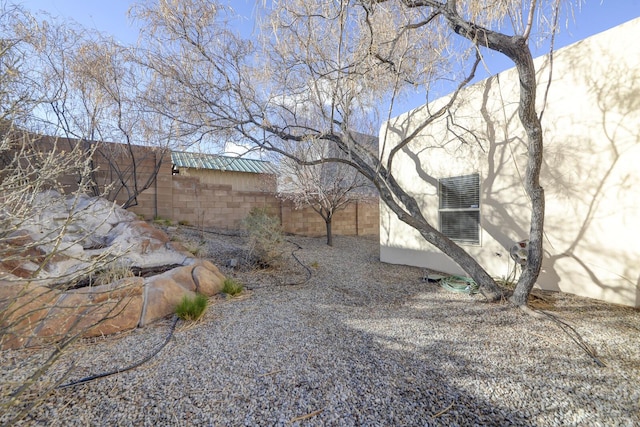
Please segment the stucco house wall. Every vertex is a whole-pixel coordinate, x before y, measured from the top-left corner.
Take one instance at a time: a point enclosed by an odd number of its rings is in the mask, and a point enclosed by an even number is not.
[[[636,19],[555,52],[551,85],[544,103],[550,69],[549,57],[538,58],[538,109],[543,115],[545,154],[541,180],[546,196],[544,260],[537,286],[636,307],[640,306],[640,97],[640,43],[635,42],[640,31],[640,19]],[[480,244],[461,244],[495,277],[505,276],[513,266],[508,250],[514,243],[528,237],[530,204],[522,183],[527,158],[524,134],[517,113],[519,92],[517,72],[511,69],[465,89],[452,109],[452,114],[427,127],[394,162],[394,172],[402,185],[421,201],[428,219],[434,224],[439,224],[438,179],[479,173],[480,178]],[[382,261],[426,267],[453,274],[464,274],[457,264],[426,242],[416,231],[402,223],[382,203],[380,211],[380,252]],[[380,129],[382,156],[427,117],[428,106],[423,106],[391,120]],[[443,103],[445,99],[436,101],[430,107]]]

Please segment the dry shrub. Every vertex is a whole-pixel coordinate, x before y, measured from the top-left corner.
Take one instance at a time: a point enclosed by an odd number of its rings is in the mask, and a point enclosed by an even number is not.
[[[266,208],[253,208],[247,217],[244,218],[243,225],[249,235],[247,259],[263,268],[274,266],[282,259],[284,242],[284,237],[281,224],[278,218],[270,214]]]

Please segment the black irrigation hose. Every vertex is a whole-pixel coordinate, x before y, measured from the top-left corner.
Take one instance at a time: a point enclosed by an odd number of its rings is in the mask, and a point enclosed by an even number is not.
[[[580,334],[570,325],[556,316],[542,310],[533,310],[545,315],[559,326],[561,330],[571,338],[577,346],[581,348],[588,356],[592,358],[599,367],[606,367],[606,365],[598,358],[594,349],[588,344],[584,340]],[[453,292],[466,293],[472,294],[478,291],[478,287],[473,280],[465,277],[455,276],[447,276],[439,280],[440,284],[443,288]]]
[[[102,373],[93,375],[58,386],[57,389],[63,389],[86,383],[113,375],[123,373],[135,369],[149,361],[159,353],[169,342],[173,336],[179,318],[175,316],[169,332],[163,343],[153,352],[144,358],[137,362],[124,368],[117,369]],[[306,270],[307,276],[304,281],[297,283],[291,283],[280,285],[281,286],[289,285],[289,286],[306,284],[312,278],[312,272],[310,268],[300,261],[300,259],[294,254],[303,247],[297,243],[290,240],[286,241],[296,246],[296,248],[291,253],[292,257]],[[188,226],[183,226],[183,227],[214,234],[229,236],[238,236],[235,234],[228,234],[206,230]]]
[[[305,280],[299,283],[293,283],[288,285],[301,285],[305,284],[310,281],[310,280],[312,276],[312,272],[310,268],[306,265],[300,261],[300,259],[296,256],[295,252],[299,250],[303,249],[302,246],[297,243],[290,240],[286,241],[296,246],[297,248],[291,252],[292,257],[296,260],[296,262],[302,266],[306,271],[307,276]]]
[[[555,316],[542,310],[534,310],[547,316],[559,326],[562,331],[566,334],[600,367],[607,367],[597,356],[595,351],[590,345],[586,343],[582,337],[572,326]],[[303,248],[299,244],[288,239],[287,242],[294,244],[297,248],[290,253],[296,261],[306,270],[307,276],[305,280],[299,283],[291,283],[276,285],[272,286],[290,286],[306,284],[312,277],[312,271],[308,266],[302,263],[294,253]],[[445,286],[446,289],[456,292],[472,293],[473,291],[477,292],[477,288],[465,285],[464,290],[460,290],[458,286]],[[184,226],[182,227],[190,228],[209,233],[214,234],[230,236],[236,236],[239,234],[229,234],[201,229],[197,229],[194,227]],[[457,279],[457,277],[452,278]]]
[[[303,247],[297,243],[290,240],[286,240],[287,242],[292,244],[297,247],[291,253],[291,254],[295,261],[303,267],[306,271],[306,277],[303,281],[299,282],[272,284],[260,286],[251,287],[246,286],[244,287],[251,290],[258,289],[275,287],[288,286],[300,286],[305,284],[309,282],[313,274],[311,269],[306,265],[297,257],[295,253],[299,250],[303,249]]]
[[[141,360],[127,367],[89,376],[81,379],[58,386],[56,389],[61,389],[83,384],[102,378],[132,370],[142,365],[150,360],[158,354],[169,342],[173,336],[179,318],[175,316],[169,332],[163,343],[153,352]],[[236,237],[238,234],[229,234],[201,229],[194,227],[181,225],[183,227],[212,234],[215,234]]]
[[[285,240],[288,242],[298,247],[292,251],[291,254],[295,261],[303,267],[306,271],[307,278],[301,282],[291,283],[277,284],[271,286],[293,286],[306,284],[311,278],[313,273],[309,267],[300,261],[300,260],[295,254],[298,250],[303,249],[299,244],[290,240]],[[197,231],[206,233],[219,235],[233,237],[240,237],[244,236],[240,233],[226,233],[218,231],[209,230],[202,228],[198,228],[193,226],[183,225],[179,225],[181,227]],[[255,287],[250,289],[256,289]]]
[[[545,315],[558,325],[562,331],[570,337],[587,355],[591,357],[594,362],[600,367],[606,367],[606,364],[600,360],[597,356],[595,351],[589,344],[585,342],[581,335],[570,325],[556,316],[543,310],[534,310],[537,312],[541,313]]]
[[[173,336],[179,318],[175,316],[169,332],[164,342],[152,353],[143,359],[125,368],[117,369],[107,372],[89,376],[81,379],[58,386],[57,389],[62,389],[82,384],[102,378],[132,370],[144,364],[154,357],[166,346]]]
[[[589,344],[585,342],[581,335],[570,325],[556,316],[542,310],[533,310],[545,315],[559,326],[561,330],[571,338],[577,346],[581,348],[588,356],[592,358],[599,367],[606,367],[606,365],[598,358],[594,349]],[[446,289],[453,292],[466,293],[470,294],[478,291],[478,287],[473,280],[465,277],[455,276],[448,276],[439,280],[441,286]]]

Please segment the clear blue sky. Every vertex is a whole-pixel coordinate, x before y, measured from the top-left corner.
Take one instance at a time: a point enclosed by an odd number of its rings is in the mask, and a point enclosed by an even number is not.
[[[25,8],[34,13],[44,11],[55,17],[74,20],[88,28],[97,30],[112,35],[122,43],[135,43],[138,35],[138,30],[128,17],[128,10],[135,1],[127,0],[14,0],[12,1],[22,4]],[[256,2],[252,0],[233,0],[229,2],[237,13],[248,18],[252,18]],[[241,29],[244,35],[249,35],[253,25],[252,19],[242,20],[244,24]]]
[[[122,42],[134,42],[137,37],[137,29],[133,28],[127,16],[127,11],[133,2],[128,0],[24,0],[20,3],[33,12],[45,11],[54,16],[73,19],[84,26],[102,31],[113,35]],[[569,21],[568,29],[563,27],[558,39],[558,47],[564,46],[632,19],[640,16],[640,0],[585,0],[581,8],[576,12],[575,21]],[[235,0],[230,2],[239,14],[250,17],[255,7],[255,1],[245,0]],[[243,30],[251,32],[252,20],[247,19]]]
[[[24,0],[20,2],[28,9],[33,12],[45,11],[56,17],[75,20],[85,27],[95,29],[113,36],[122,43],[134,43],[137,38],[137,30],[127,16],[127,12],[133,2],[129,0]],[[576,10],[575,19],[569,18],[562,24],[561,31],[556,40],[556,48],[562,47],[640,16],[640,0],[585,0],[580,8]],[[241,23],[239,30],[246,36],[250,35],[253,28],[253,17],[256,1],[244,0],[230,1],[237,13],[248,18]],[[495,58],[487,58],[491,73],[496,73],[512,66],[507,59],[495,54]],[[413,108],[422,104],[425,98],[410,100],[404,108]],[[620,43],[636,43],[640,41],[636,40],[627,40]],[[536,56],[543,55],[546,51],[536,52]]]

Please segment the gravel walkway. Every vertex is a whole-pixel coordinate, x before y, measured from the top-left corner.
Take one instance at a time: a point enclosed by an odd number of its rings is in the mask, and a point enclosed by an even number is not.
[[[326,246],[322,238],[290,238],[303,248],[294,253],[314,274],[305,284],[306,271],[290,257],[279,269],[250,272],[228,272],[252,289],[237,299],[214,299],[203,321],[193,325],[179,324],[171,341],[154,359],[137,369],[82,385],[55,391],[46,402],[25,419],[23,425],[242,426],[289,425],[312,426],[448,426],[458,425],[587,426],[640,426],[640,311],[557,293],[547,296],[548,310],[570,323],[593,348],[607,367],[600,367],[554,322],[536,319],[504,305],[483,303],[482,298],[448,292],[433,284],[422,281],[422,269],[382,264],[378,261],[378,244],[373,238],[336,237],[332,248]],[[171,324],[169,319],[156,325],[117,336],[79,343],[59,367],[78,364],[70,379],[118,368],[139,360],[163,342]],[[241,252],[243,238],[209,235],[205,249],[220,264]],[[6,365],[17,357],[17,352],[2,352],[1,361]]]

